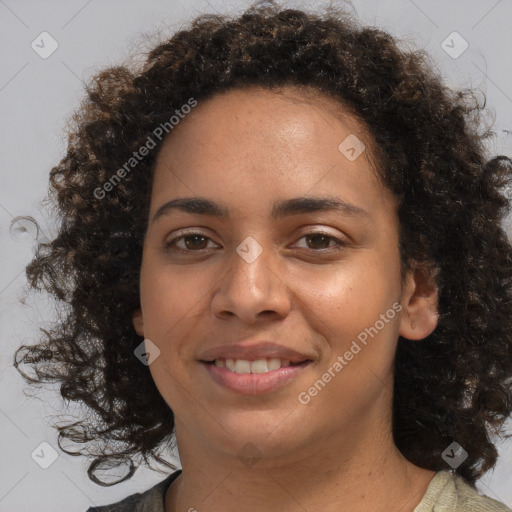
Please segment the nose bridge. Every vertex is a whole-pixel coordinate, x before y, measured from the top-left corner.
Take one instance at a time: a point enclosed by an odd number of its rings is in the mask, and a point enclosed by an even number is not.
[[[262,297],[270,291],[271,282],[275,276],[271,268],[273,256],[269,241],[258,235],[259,243],[255,236],[247,236],[236,248],[233,257],[233,264],[231,272],[231,284],[243,288],[237,291],[245,292]],[[242,289],[246,286],[247,290]]]
[[[247,236],[235,249],[229,271],[222,279],[213,301],[213,306],[217,315],[228,311],[248,321],[264,311],[273,311],[283,315],[289,306],[284,282],[279,275],[279,262],[277,262],[278,255],[273,249],[268,237]]]

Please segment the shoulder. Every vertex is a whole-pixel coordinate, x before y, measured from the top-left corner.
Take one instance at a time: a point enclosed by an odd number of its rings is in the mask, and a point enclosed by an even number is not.
[[[512,510],[502,503],[485,495],[478,494],[477,490],[468,483],[464,478],[448,470],[438,471],[431,481],[423,498],[419,505],[415,508],[414,512],[512,512]]]
[[[455,485],[458,495],[457,511],[460,510],[475,512],[512,512],[512,510],[502,503],[485,495],[481,495],[461,477],[455,474]]]
[[[85,512],[143,512],[147,511],[156,512],[164,512],[165,493],[171,484],[182,471],[178,470],[167,477],[149,489],[141,493],[135,493],[115,503],[96,507],[91,507]]]

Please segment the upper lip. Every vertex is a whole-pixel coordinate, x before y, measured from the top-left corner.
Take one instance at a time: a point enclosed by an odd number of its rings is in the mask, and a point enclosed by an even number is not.
[[[277,358],[283,360],[288,360],[292,363],[298,363],[312,359],[308,355],[301,353],[296,350],[268,341],[246,341],[234,344],[227,344],[209,349],[203,352],[199,358],[201,361],[210,362],[220,358],[231,359],[242,359],[251,361],[260,359],[273,358]]]

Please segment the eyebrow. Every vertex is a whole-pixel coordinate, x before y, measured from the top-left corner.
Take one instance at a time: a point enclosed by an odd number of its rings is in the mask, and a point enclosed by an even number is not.
[[[322,211],[338,211],[350,216],[361,216],[370,219],[371,217],[369,213],[361,207],[354,204],[348,203],[336,197],[318,197],[304,196],[278,201],[273,204],[271,215],[271,219],[275,221],[287,216]],[[204,215],[221,219],[230,219],[229,209],[224,204],[215,202],[209,199],[202,197],[187,197],[185,198],[177,198],[169,201],[160,206],[153,216],[152,222],[175,211],[181,211],[186,213]]]

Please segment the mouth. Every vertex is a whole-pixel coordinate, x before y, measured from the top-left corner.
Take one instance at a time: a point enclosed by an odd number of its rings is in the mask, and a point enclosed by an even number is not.
[[[271,392],[283,387],[299,376],[313,361],[309,359],[294,363],[284,359],[274,358],[251,360],[223,358],[219,358],[212,361],[200,361],[212,380],[226,390],[243,395],[254,395]]]
[[[290,360],[277,358],[263,358],[255,360],[224,358],[218,358],[210,361],[200,361],[206,364],[213,365],[219,368],[225,368],[232,372],[240,374],[262,374],[267,373],[292,366],[299,366],[312,361],[308,359],[298,362],[291,362]]]

